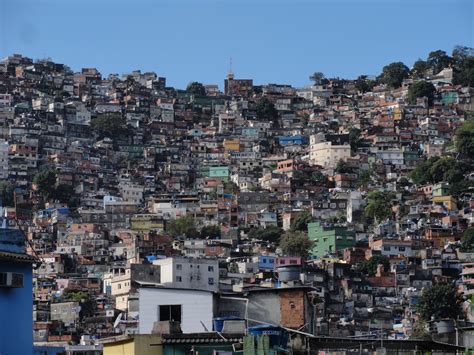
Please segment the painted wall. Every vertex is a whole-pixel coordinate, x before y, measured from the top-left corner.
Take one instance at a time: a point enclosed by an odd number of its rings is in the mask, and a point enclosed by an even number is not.
[[[33,325],[32,314],[33,310],[32,281],[32,266],[28,263],[17,263],[0,261],[0,272],[16,272],[24,274],[23,284],[23,288],[0,288],[0,354],[5,355],[32,354],[33,350]]]
[[[140,288],[139,293],[139,334],[150,334],[153,328],[153,323],[159,321],[159,305],[182,305],[182,311],[181,328],[183,333],[204,332],[204,328],[201,323],[202,321],[208,330],[212,330],[213,308],[213,292],[190,290],[176,289],[146,288]]]

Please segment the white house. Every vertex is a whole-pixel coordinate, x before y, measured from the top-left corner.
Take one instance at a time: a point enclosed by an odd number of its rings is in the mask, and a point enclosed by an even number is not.
[[[173,289],[154,287],[141,287],[138,291],[139,315],[139,334],[151,334],[155,322],[164,321],[176,321],[180,322],[183,333],[197,333],[212,329],[213,309],[213,293],[208,291],[188,289]]]

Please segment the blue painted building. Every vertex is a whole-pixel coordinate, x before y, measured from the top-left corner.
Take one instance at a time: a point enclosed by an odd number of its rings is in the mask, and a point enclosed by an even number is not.
[[[6,222],[4,222],[0,231],[0,313],[1,317],[0,326],[0,355],[33,354],[33,322],[32,318],[33,306],[32,283],[32,263],[36,260],[26,253],[25,240],[24,234],[19,230],[6,227]]]
[[[267,256],[261,255],[258,260],[259,268],[259,270],[268,271],[273,271],[274,269],[276,257],[272,256]]]
[[[293,136],[279,136],[278,138],[280,146],[281,145],[304,145],[308,144],[308,138],[304,136],[300,135],[297,135]]]

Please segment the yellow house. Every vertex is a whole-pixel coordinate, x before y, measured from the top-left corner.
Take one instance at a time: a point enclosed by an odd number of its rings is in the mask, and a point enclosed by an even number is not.
[[[152,230],[159,231],[164,231],[164,224],[163,219],[156,215],[152,214],[136,214],[130,218],[131,224],[131,229],[135,231],[148,232]]]
[[[433,203],[437,204],[441,204],[445,206],[449,211],[457,209],[456,202],[456,201],[454,197],[449,195],[450,196],[433,196],[432,201]]]
[[[161,337],[159,334],[136,334],[134,335],[124,335],[102,339],[101,342],[103,345],[103,355],[163,355],[163,349]]]
[[[240,152],[240,140],[238,139],[225,139],[223,143],[224,148],[224,152],[227,153],[232,151],[233,152]]]

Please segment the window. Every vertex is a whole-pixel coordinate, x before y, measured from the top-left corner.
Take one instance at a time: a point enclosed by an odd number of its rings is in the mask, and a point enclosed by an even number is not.
[[[182,282],[182,277],[180,276],[176,276],[176,282]]]
[[[214,272],[214,270],[213,266],[208,266],[208,272]]]
[[[400,246],[399,249],[399,251],[405,251],[405,247]]]
[[[159,321],[174,321],[181,322],[182,316],[182,306],[180,305],[160,305],[158,311],[159,311],[159,315],[158,317]]]
[[[214,285],[214,278],[208,278],[208,284],[210,285]]]
[[[176,264],[176,270],[182,270],[182,264]]]
[[[387,246],[389,247],[385,246],[387,247],[384,247],[384,251],[390,251],[391,249],[391,247]]]

